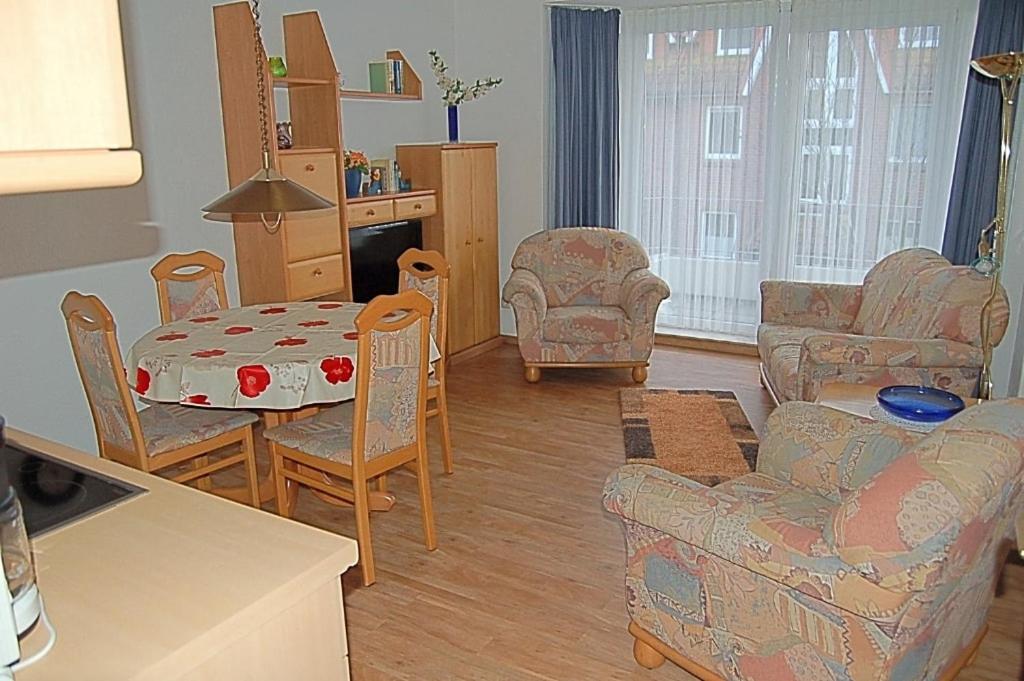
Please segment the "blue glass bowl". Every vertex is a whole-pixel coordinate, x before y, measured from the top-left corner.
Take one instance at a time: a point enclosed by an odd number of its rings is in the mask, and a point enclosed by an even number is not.
[[[953,416],[965,408],[965,404],[959,396],[941,389],[919,386],[900,386],[883,387],[877,394],[877,400],[880,407],[893,416],[917,422],[934,423],[943,421]]]

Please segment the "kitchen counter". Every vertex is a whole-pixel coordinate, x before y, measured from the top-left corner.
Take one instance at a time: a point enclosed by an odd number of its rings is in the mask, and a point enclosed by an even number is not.
[[[57,644],[43,660],[17,674],[18,681],[74,679],[78,681],[248,679],[348,680],[349,676],[340,574],[357,561],[357,542],[208,494],[8,428],[8,440],[150,490],[32,541],[38,584],[48,613],[57,631]],[[21,641],[25,657],[41,647],[46,633],[38,626]]]

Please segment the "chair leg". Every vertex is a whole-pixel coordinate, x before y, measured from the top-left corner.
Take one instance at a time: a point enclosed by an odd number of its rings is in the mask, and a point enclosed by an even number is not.
[[[376,483],[377,491],[382,494],[386,494],[388,491],[388,477],[386,472],[376,478]]]
[[[275,487],[275,493],[277,513],[282,517],[286,518],[290,517],[290,507],[288,495],[287,482],[283,474],[285,464],[284,459],[278,450],[275,442],[269,442],[272,471]]]
[[[249,503],[255,508],[260,508],[260,479],[259,472],[256,468],[256,445],[253,441],[252,432],[252,426],[246,426],[242,441],[242,451],[245,455],[245,474],[248,479],[249,485]]]
[[[210,475],[205,475],[195,480],[197,489],[209,492],[212,488],[212,481]],[[209,457],[204,455],[204,456],[197,457],[192,460],[192,469],[197,470],[207,466],[209,462]]]
[[[417,468],[417,478],[419,490],[425,542],[427,549],[431,551],[437,549],[437,543],[430,485],[429,469],[425,445],[422,441],[418,443]]]
[[[375,581],[375,568],[370,528],[370,514],[368,500],[367,482],[365,478],[352,481],[354,494],[354,507],[356,520],[357,538],[359,549],[359,561],[362,569],[364,586],[371,586]]]
[[[447,401],[446,390],[443,386],[439,388],[436,398],[437,409],[439,418],[439,423],[441,431],[443,463],[446,474],[453,474],[453,456],[451,443],[449,419],[447,408]]]

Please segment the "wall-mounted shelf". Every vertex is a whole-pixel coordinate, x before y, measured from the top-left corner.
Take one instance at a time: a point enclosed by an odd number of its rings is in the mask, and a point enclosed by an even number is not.
[[[400,50],[387,50],[386,58],[400,61],[402,65],[402,71],[403,93],[372,92],[368,90],[356,89],[339,89],[339,96],[343,99],[355,99],[389,101],[422,101],[422,81]]]
[[[277,155],[281,156],[322,153],[334,153],[335,149],[332,147],[316,147],[296,146],[288,149],[277,149]]]
[[[333,85],[333,80],[313,78],[306,78],[289,76],[287,77],[276,77],[272,79],[274,88],[285,88],[304,87]]]

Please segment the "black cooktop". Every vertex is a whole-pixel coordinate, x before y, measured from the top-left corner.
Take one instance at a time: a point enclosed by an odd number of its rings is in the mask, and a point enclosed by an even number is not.
[[[54,529],[146,491],[140,487],[96,473],[36,451],[8,442],[0,449],[10,482],[22,505],[27,532],[29,537]]]

